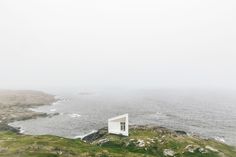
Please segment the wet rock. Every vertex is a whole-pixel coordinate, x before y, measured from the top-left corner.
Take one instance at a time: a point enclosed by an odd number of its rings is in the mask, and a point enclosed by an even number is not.
[[[186,135],[188,134],[184,131],[179,130],[175,130],[175,134],[176,133],[179,135]]]
[[[47,117],[51,118],[55,116],[60,115],[60,113],[56,113],[58,112],[54,113],[50,113],[46,115]]]
[[[106,134],[107,134],[107,128],[106,127],[104,128],[98,130],[98,131],[88,135],[82,138],[83,141],[92,142],[102,137]]]
[[[15,128],[10,126],[5,123],[0,123],[0,131],[10,131],[18,133],[20,128]]]

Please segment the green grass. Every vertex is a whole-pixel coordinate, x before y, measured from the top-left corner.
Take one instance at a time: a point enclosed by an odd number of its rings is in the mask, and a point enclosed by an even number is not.
[[[235,148],[222,143],[217,142],[213,140],[206,140],[195,137],[185,136],[180,135],[176,136],[175,134],[168,132],[162,132],[152,129],[130,129],[130,137],[126,137],[115,135],[105,134],[100,138],[91,143],[87,143],[79,139],[71,139],[63,138],[55,136],[47,135],[40,136],[20,135],[15,133],[9,132],[0,132],[0,157],[59,157],[63,156],[67,157],[90,156],[98,156],[102,157],[115,156],[125,156],[129,157],[138,156],[143,156],[147,157],[149,156],[164,157],[163,153],[164,149],[170,149],[174,151],[176,157],[235,157],[236,153]],[[185,149],[187,145],[191,145],[189,144],[199,147],[199,148],[194,151],[194,153],[189,152]],[[205,149],[207,145],[213,148],[218,150],[220,152],[214,152],[210,150]],[[202,154],[198,149],[203,147],[207,152]],[[144,145],[140,146],[137,141],[143,141]],[[102,139],[106,139],[106,142],[101,142]]]

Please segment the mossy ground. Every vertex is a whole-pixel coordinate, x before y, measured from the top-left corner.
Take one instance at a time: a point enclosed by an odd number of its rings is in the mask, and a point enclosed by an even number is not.
[[[144,157],[152,156],[163,157],[164,155],[163,153],[166,148],[174,152],[174,156],[179,157],[235,157],[236,153],[235,148],[219,142],[212,140],[207,140],[201,139],[197,137],[184,135],[179,135],[166,131],[155,129],[148,129],[130,129],[130,137],[125,137],[117,135],[111,135],[106,133],[101,137],[90,143],[85,142],[79,139],[68,139],[60,137],[48,135],[38,136],[22,135],[10,132],[0,132],[0,157],[56,157],[63,156],[67,157],[90,156],[98,156],[102,157],[113,156],[125,156],[129,157],[136,156],[146,156]],[[189,144],[194,147],[193,152],[189,152],[186,148]],[[211,150],[206,148],[208,146],[217,150],[217,152]],[[201,147],[204,151],[202,152],[199,150]]]

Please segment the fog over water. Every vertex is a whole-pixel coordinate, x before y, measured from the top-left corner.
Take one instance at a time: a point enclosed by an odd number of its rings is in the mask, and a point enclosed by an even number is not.
[[[151,88],[156,87],[168,87],[226,88],[236,89],[235,59],[236,55],[236,18],[236,1],[204,0],[193,1],[181,0],[158,1],[152,0],[121,0],[117,1],[101,0],[78,1],[74,0],[43,0],[39,1],[23,0],[1,0],[0,5],[0,74],[0,88],[19,88],[40,89],[50,87],[92,87],[96,86],[103,87],[132,87],[136,88],[143,87]]]
[[[105,0],[89,0],[85,1],[67,0],[42,0],[38,1],[26,0],[0,0],[0,89],[21,89],[42,90],[62,97],[66,101],[59,102],[54,106],[46,106],[38,109],[44,112],[58,112],[63,114],[50,118],[42,118],[17,123],[16,126],[21,126],[29,133],[51,133],[70,137],[82,134],[105,125],[108,117],[125,112],[130,113],[132,123],[157,124],[171,128],[195,132],[208,137],[217,136],[224,138],[228,143],[235,143],[235,116],[236,64],[235,60],[236,56],[236,0],[223,1],[217,0],[200,0],[196,1],[180,0],[157,1],[153,0],[121,0],[117,1]],[[37,125],[32,129],[32,122]]]

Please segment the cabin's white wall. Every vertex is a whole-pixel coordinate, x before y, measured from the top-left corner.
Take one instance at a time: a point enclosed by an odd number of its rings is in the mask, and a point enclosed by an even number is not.
[[[124,117],[117,119],[108,120],[108,132],[110,133],[117,134],[121,134],[127,136],[128,136],[128,129],[129,131],[128,124],[129,126],[128,121],[128,116],[126,117]],[[120,122],[125,122],[126,126],[126,127],[125,131],[121,131],[120,128],[121,130]]]
[[[127,115],[125,120],[126,124],[125,122],[126,126],[124,127],[126,127],[124,135],[128,136],[129,134],[129,124],[128,115]]]
[[[120,134],[121,130],[120,132],[120,122],[111,122],[113,121],[109,122],[108,126],[109,130],[108,128],[109,132],[109,133]]]

